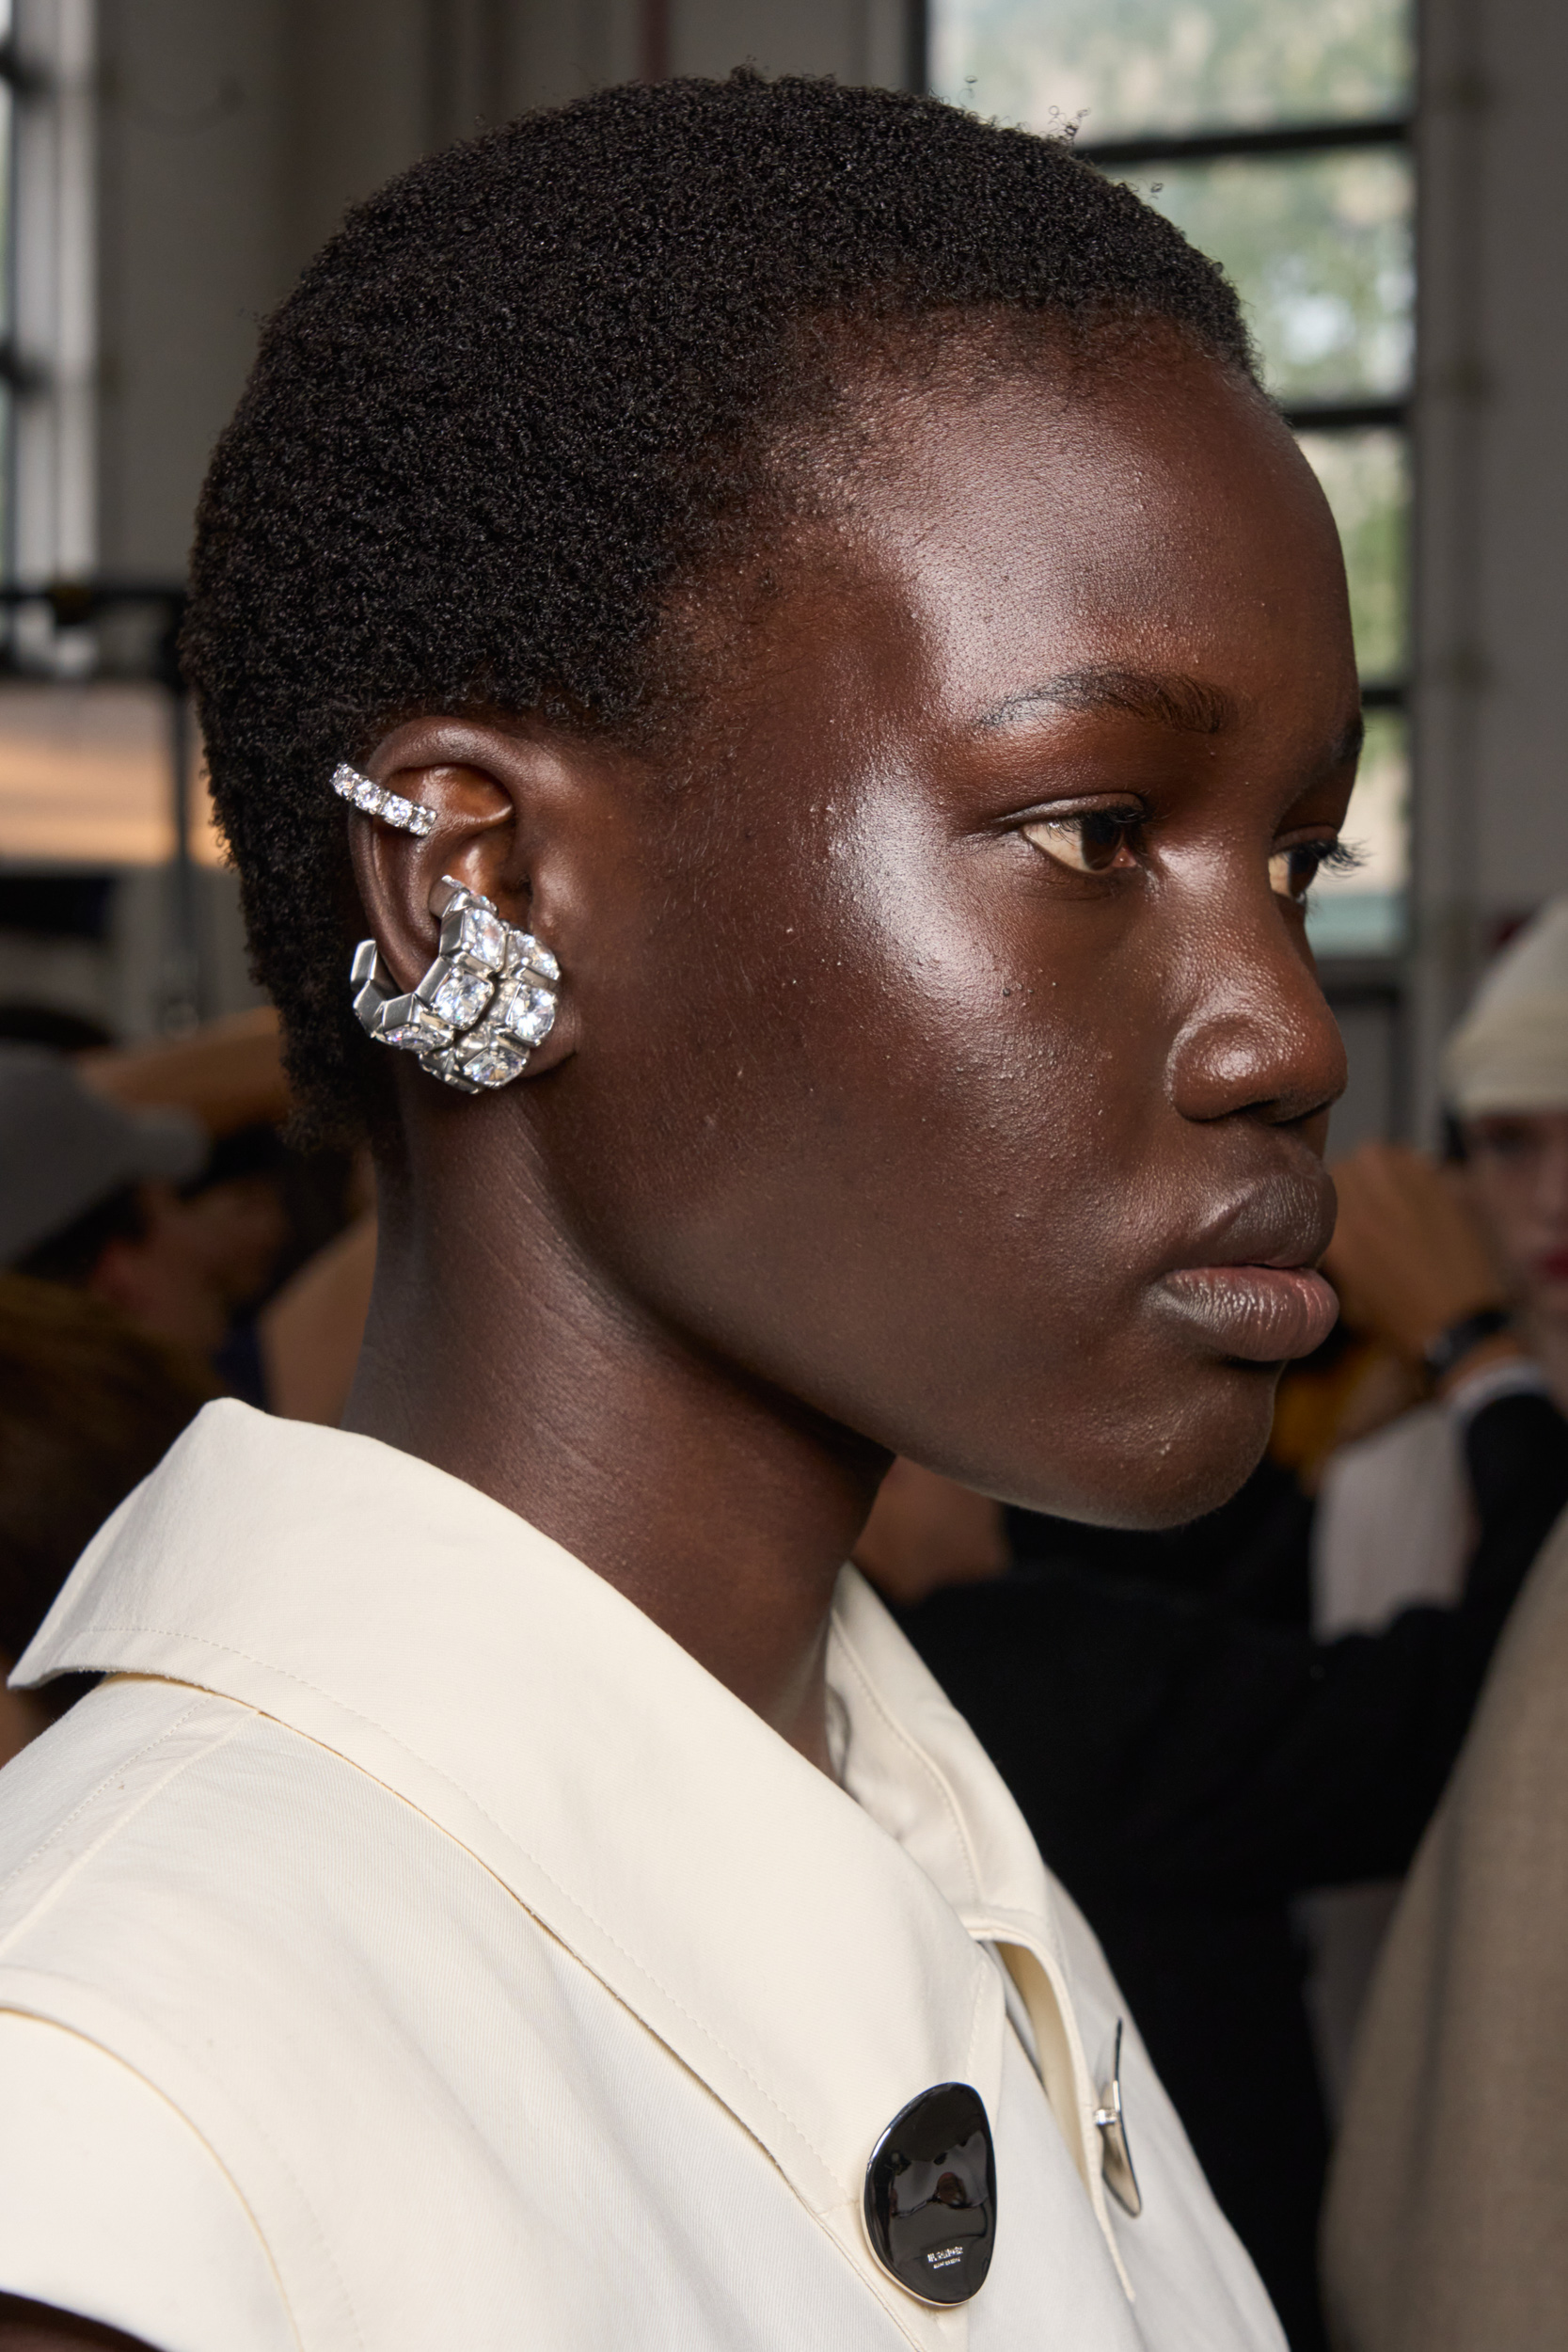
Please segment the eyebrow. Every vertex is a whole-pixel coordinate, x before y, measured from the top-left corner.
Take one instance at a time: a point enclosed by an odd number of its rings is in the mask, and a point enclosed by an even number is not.
[[[1107,664],[1074,669],[1012,696],[982,715],[977,724],[983,729],[1001,726],[1029,709],[1043,705],[1082,711],[1117,711],[1178,731],[1216,736],[1233,723],[1237,714],[1233,699],[1220,687],[1180,673],[1149,673]],[[1351,763],[1360,753],[1365,736],[1365,722],[1359,707],[1329,747],[1327,764],[1335,768]]]
[[[1035,706],[1045,705],[1082,711],[1115,710],[1181,731],[1212,735],[1222,732],[1235,719],[1234,704],[1222,689],[1180,674],[1147,673],[1110,665],[1097,665],[1069,671],[1010,697],[983,715],[978,724],[987,728],[999,726]]]

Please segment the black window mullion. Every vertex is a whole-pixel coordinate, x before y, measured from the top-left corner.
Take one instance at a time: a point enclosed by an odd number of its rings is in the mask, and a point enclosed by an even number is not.
[[[1075,144],[1074,151],[1084,160],[1106,168],[1144,163],[1180,163],[1259,155],[1266,156],[1408,145],[1414,133],[1412,117],[1404,114],[1384,118],[1355,119],[1229,130],[1201,130],[1189,134],[1151,134],[1133,138]]]

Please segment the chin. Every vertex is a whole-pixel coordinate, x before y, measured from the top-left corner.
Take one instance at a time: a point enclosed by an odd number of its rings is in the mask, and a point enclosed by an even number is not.
[[[1031,1491],[1006,1497],[1020,1505],[1085,1523],[1136,1532],[1152,1532],[1187,1524],[1217,1509],[1237,1492],[1263,1457],[1272,1427],[1274,1396],[1281,1366],[1227,1366],[1218,1397],[1188,1400],[1180,1415],[1148,1411],[1134,1427],[1120,1432],[1102,1426],[1094,1448],[1085,1448],[1071,1465],[1071,1483],[1064,1483],[1061,1459],[1043,1467],[1040,1478],[1027,1482]]]

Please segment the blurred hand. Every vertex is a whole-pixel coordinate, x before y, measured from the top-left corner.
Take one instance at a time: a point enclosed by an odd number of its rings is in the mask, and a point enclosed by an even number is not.
[[[253,1124],[281,1124],[290,1110],[277,1015],[271,1007],[263,1007],[206,1024],[184,1037],[94,1051],[76,1057],[76,1069],[85,1081],[128,1108],[174,1106],[188,1109],[217,1137]]]
[[[890,1469],[853,1555],[854,1562],[892,1602],[911,1607],[943,1586],[1001,1576],[1008,1564],[1001,1505],[901,1458]]]
[[[1426,1348],[1454,1323],[1479,1310],[1505,1303],[1505,1290],[1483,1236],[1454,1182],[1424,1155],[1400,1144],[1369,1143],[1332,1168],[1339,1203],[1337,1228],[1323,1267],[1338,1291],[1346,1322],[1418,1364]]]

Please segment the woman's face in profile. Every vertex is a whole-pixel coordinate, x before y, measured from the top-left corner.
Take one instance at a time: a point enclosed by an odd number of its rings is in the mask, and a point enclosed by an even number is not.
[[[803,525],[714,628],[714,682],[681,743],[681,770],[626,798],[577,1007],[581,1042],[543,1116],[596,1249],[636,1298],[724,1360],[883,1445],[992,1494],[1088,1518],[1159,1524],[1209,1509],[1241,1481],[1265,1442],[1277,1365],[1324,1336],[1333,1302],[1309,1272],[1333,1218],[1320,1152],[1343,1072],[1338,1034],[1313,978],[1300,898],[1342,820],[1354,770],[1359,702],[1338,539],[1314,478],[1259,395],[1168,342],[1132,354],[1066,392],[1051,373],[884,396],[831,520]]]

